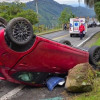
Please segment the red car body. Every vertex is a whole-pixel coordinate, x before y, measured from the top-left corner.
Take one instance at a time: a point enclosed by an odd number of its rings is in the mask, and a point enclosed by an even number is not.
[[[20,52],[18,52],[9,48],[5,40],[5,32],[3,28],[0,32],[0,74],[0,79],[3,80],[7,80],[11,82],[22,84],[35,85],[37,85],[37,83],[33,82],[25,82],[18,80],[12,76],[15,74],[15,73],[24,71],[27,72],[34,72],[32,73],[39,72],[54,73],[61,74],[65,74],[68,70],[72,68],[76,65],[82,63],[90,62],[89,61],[89,53],[86,51],[75,48],[67,45],[61,44],[57,42],[49,40],[45,38],[37,36],[36,37],[34,44],[31,47],[31,48],[26,51]]]

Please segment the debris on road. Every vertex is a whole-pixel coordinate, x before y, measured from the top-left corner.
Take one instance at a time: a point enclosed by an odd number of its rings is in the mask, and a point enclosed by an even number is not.
[[[63,85],[65,83],[65,79],[64,78],[56,77],[50,77],[52,78],[48,79],[47,84],[48,89],[51,91],[53,90],[55,86],[59,85]]]

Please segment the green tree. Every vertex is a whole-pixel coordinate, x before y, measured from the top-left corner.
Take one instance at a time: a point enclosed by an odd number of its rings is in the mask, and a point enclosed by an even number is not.
[[[23,17],[29,20],[31,23],[33,25],[37,23],[38,23],[38,19],[37,15],[34,11],[29,9],[30,10],[24,10],[21,12],[17,13],[17,17]]]
[[[68,23],[71,17],[72,17],[72,18],[76,16],[73,14],[72,13],[69,9],[65,8],[61,13],[59,20],[61,24],[63,24]]]
[[[94,7],[95,12],[98,20],[100,21],[100,0],[85,0],[85,4],[89,6],[90,7]]]
[[[100,21],[100,2],[96,2],[98,3],[95,3],[94,7],[96,15],[98,20]]]
[[[100,0],[84,0],[85,4],[89,6],[89,7],[93,7],[95,3],[100,1]]]
[[[32,10],[25,10],[24,7],[27,6],[23,3],[15,2],[11,3],[7,3],[3,2],[4,3],[0,3],[0,16],[4,18],[8,21],[12,19],[13,18],[18,17],[22,17],[26,18],[33,24],[39,23],[38,22],[37,14]]]

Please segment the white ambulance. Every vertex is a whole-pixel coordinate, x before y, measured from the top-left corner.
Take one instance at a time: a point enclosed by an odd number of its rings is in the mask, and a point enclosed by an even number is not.
[[[70,25],[69,29],[70,37],[72,37],[74,35],[79,35],[79,27],[81,24],[82,23],[85,27],[85,31],[82,33],[84,33],[84,37],[87,31],[87,25],[85,19],[86,18],[70,18]]]

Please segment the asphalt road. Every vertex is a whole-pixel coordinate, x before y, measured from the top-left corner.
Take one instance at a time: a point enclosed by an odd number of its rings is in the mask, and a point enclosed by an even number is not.
[[[42,36],[49,39],[52,39],[59,42],[59,41],[63,39],[63,40],[67,40],[70,41],[73,46],[77,46],[88,38],[92,36],[94,34],[100,31],[100,27],[95,27],[97,28],[93,27],[95,28],[88,28],[88,30],[85,37],[84,36],[83,40],[79,40],[81,39],[78,37],[70,37],[70,35],[68,31],[62,31],[56,32],[52,34],[48,34]]]
[[[68,100],[68,94],[66,92],[64,88],[64,86],[60,87],[56,87],[52,92],[47,89],[47,87],[43,87],[39,88],[27,86],[23,86],[8,82],[4,81],[0,81],[0,100],[64,100],[61,98],[65,98],[63,99]],[[54,41],[58,41],[58,42],[63,39],[68,40],[73,44],[71,45],[78,46],[92,35],[98,32],[99,30],[100,32],[100,28],[98,27],[94,28],[92,28],[88,29],[88,31],[86,35],[83,40],[80,40],[79,37],[70,37],[69,33],[67,32],[69,31],[61,31],[49,34],[43,35],[43,37],[54,40]]]

